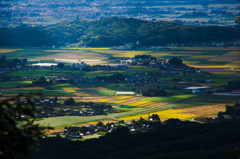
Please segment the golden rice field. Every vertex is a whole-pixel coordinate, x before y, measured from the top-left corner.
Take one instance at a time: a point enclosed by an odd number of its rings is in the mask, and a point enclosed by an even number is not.
[[[122,100],[127,99],[132,97],[134,96],[119,96],[114,99]]]
[[[91,96],[89,94],[82,92],[81,94],[84,96],[89,97],[87,96]]]
[[[66,92],[70,93],[74,93],[78,91],[75,90],[81,90],[77,87],[62,87],[62,89]]]
[[[197,115],[195,114],[191,114],[186,111],[186,110],[177,109],[175,110],[167,110],[155,112],[152,113],[139,115],[126,117],[120,118],[118,119],[120,120],[129,121],[133,120],[137,120],[141,117],[146,119],[147,118],[153,114],[157,114],[160,118],[160,119],[162,118],[166,119],[175,118],[182,120],[189,120]]]
[[[87,48],[89,50],[109,50],[111,48],[105,47],[101,48]],[[77,50],[85,50],[86,48],[72,48],[70,49]]]
[[[109,90],[107,88],[103,87],[97,87],[97,90]]]
[[[103,102],[107,102],[111,100],[112,99],[98,99],[99,101],[105,103]]]
[[[185,108],[181,109],[188,112],[186,113],[195,114],[198,116],[211,117],[216,117],[219,111],[220,113],[220,111],[224,112],[226,108],[225,109],[225,104],[218,104],[214,105],[210,105],[202,106],[195,107]]]
[[[20,49],[1,49],[0,47],[0,53],[6,53],[22,50]]]
[[[144,104],[138,105],[141,107],[150,107],[150,105],[157,103],[155,102],[149,102]]]
[[[129,106],[140,106],[144,104],[150,103],[150,101],[140,101],[138,102],[134,102],[136,103],[129,104]]]
[[[113,56],[115,57],[134,57],[136,55],[142,55],[152,52],[150,51],[128,51],[123,53],[115,55]]]
[[[120,100],[115,102],[113,102],[117,104],[122,103],[129,101],[130,100]]]

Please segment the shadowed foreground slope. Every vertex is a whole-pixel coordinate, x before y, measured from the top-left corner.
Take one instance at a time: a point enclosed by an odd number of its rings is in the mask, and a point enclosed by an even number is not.
[[[165,124],[156,126],[155,130],[149,133],[132,135],[125,131],[108,134],[106,136],[99,139],[94,139],[83,142],[71,142],[63,139],[55,138],[50,138],[45,140],[41,150],[35,154],[38,159],[48,159],[57,158],[62,159],[69,158],[73,159],[80,158],[106,158],[104,159],[117,158],[148,158],[181,159],[203,159],[201,158],[210,159],[214,158],[223,159],[229,158],[235,148],[240,146],[240,121],[225,121],[221,123],[202,124],[190,122],[181,122],[177,120],[170,120]]]

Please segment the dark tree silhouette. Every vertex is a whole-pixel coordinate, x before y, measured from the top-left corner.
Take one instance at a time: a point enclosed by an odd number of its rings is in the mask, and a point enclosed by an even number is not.
[[[66,105],[75,105],[75,100],[73,98],[69,98],[65,100],[64,103]]]
[[[44,135],[42,130],[45,129],[38,125],[34,124],[35,118],[34,111],[35,113],[35,108],[33,104],[31,95],[24,96],[19,94],[17,97],[1,101],[0,102],[0,154],[0,158],[9,159],[25,158],[30,155],[30,151],[37,146],[36,144],[36,140],[41,139]]]
[[[179,66],[182,66],[183,64],[181,59],[174,57],[172,58],[168,61],[171,65]]]

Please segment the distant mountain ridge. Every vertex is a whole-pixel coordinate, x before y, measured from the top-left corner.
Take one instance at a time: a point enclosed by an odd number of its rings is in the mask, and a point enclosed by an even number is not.
[[[194,26],[171,22],[155,22],[140,20],[129,18],[122,18],[113,17],[95,21],[75,21],[53,25],[42,28],[30,28],[26,27],[10,28],[0,28],[0,46],[42,46],[44,45],[49,46],[53,45],[60,46],[64,46],[70,44],[75,44],[79,46],[89,46],[93,47],[108,46],[115,46],[124,45],[128,43],[132,43],[135,45],[138,40],[140,46],[157,46],[172,43],[184,44],[209,42],[214,41],[231,41],[235,39],[240,39],[240,28],[232,28],[216,26],[202,26],[198,27]]]

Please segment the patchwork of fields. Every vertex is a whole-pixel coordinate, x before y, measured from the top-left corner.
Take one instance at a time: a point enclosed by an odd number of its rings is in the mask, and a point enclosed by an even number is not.
[[[124,84],[72,84],[68,83],[62,84],[55,84],[50,88],[44,87],[32,86],[32,81],[12,81],[4,82],[0,81],[0,92],[4,95],[0,98],[5,98],[14,96],[19,93],[26,93],[30,92],[34,93],[39,92],[51,98],[57,96],[61,104],[66,98],[73,97],[78,102],[87,102],[108,103],[117,108],[126,111],[121,113],[111,114],[105,116],[83,117],[53,117],[38,121],[38,123],[53,126],[60,126],[72,124],[86,123],[94,121],[115,119],[126,120],[126,121],[139,119],[141,117],[146,118],[152,114],[158,114],[162,120],[173,118],[177,118],[183,120],[189,120],[194,117],[200,116],[215,117],[219,111],[224,111],[225,104],[229,104],[240,101],[240,97],[236,96],[192,95],[181,94],[167,97],[148,97],[138,96],[140,97],[126,95],[118,96],[115,94],[119,91],[131,91],[135,89],[141,90],[149,88],[155,88],[158,86],[168,86],[166,87],[176,86],[183,88],[187,86],[171,82],[161,85],[127,86],[120,86]],[[240,75],[240,48],[236,47],[221,48],[183,47],[171,47],[167,49],[158,50],[150,49],[146,51],[136,50],[138,51],[109,50],[109,48],[80,48],[47,50],[43,49],[0,49],[0,55],[4,55],[10,58],[27,58],[30,60],[40,60],[45,62],[49,62],[55,59],[86,61],[92,62],[92,64],[105,64],[110,63],[107,58],[114,57],[133,57],[136,55],[151,55],[165,58],[178,57],[182,59],[184,63],[200,70],[212,73],[214,79],[214,83],[209,83],[208,86],[217,87],[225,84],[229,81],[235,79],[239,79]],[[12,77],[17,76],[23,76],[32,78],[51,75],[56,76],[66,76],[77,75],[90,78],[101,75],[112,74],[117,71],[100,71],[86,72],[75,70],[60,70],[40,69],[33,72],[23,71],[13,71],[8,75]],[[146,72],[157,71],[156,69],[143,66],[134,66],[127,70],[121,70],[122,73]],[[163,80],[169,80],[174,77],[162,77]],[[168,88],[169,92],[177,90]]]
[[[52,50],[46,49],[0,49],[0,53],[10,58],[27,58],[30,60],[35,60],[50,61],[58,59],[67,60],[73,60],[84,61],[91,64],[108,64],[108,57],[133,57],[136,55],[147,55],[158,56],[166,58],[177,57],[181,58],[185,63],[189,65],[214,74],[223,74],[229,75],[240,76],[239,72],[240,70],[240,49],[237,47],[228,47],[224,48],[210,47],[171,47],[165,51],[164,49],[160,50],[149,49],[148,51],[130,51],[116,50],[112,50],[108,48],[82,48],[60,49],[56,49]]]

